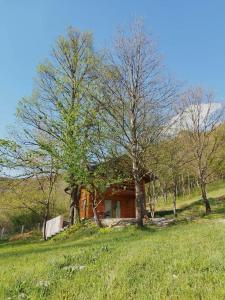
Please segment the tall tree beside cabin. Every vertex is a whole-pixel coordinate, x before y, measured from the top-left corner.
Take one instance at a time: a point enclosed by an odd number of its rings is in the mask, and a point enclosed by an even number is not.
[[[34,141],[35,145],[46,151],[54,157],[58,162],[68,185],[66,192],[70,194],[71,199],[70,210],[70,223],[80,222],[79,207],[79,193],[81,184],[86,181],[89,174],[88,166],[90,161],[90,150],[92,147],[92,138],[94,123],[96,119],[95,111],[89,96],[96,88],[93,76],[93,69],[96,62],[93,52],[92,45],[92,35],[89,33],[82,33],[76,30],[70,28],[66,37],[60,37],[52,51],[52,59],[40,65],[38,71],[37,85],[32,96],[24,99],[20,102],[17,113],[18,118],[23,122],[25,129],[28,134],[28,139]]]
[[[101,94],[94,98],[101,109],[100,112],[102,120],[105,126],[105,134],[108,140],[119,148],[122,153],[127,153],[131,160],[133,177],[135,185],[136,197],[136,216],[138,225],[143,227],[143,219],[145,212],[145,197],[142,186],[145,166],[144,165],[143,157],[146,150],[151,143],[157,140],[163,132],[163,128],[168,119],[173,99],[177,89],[165,75],[161,62],[160,56],[157,51],[151,36],[146,33],[141,22],[138,21],[133,24],[128,32],[120,32],[114,43],[114,48],[105,55],[104,62],[98,70],[97,75],[101,89]]]

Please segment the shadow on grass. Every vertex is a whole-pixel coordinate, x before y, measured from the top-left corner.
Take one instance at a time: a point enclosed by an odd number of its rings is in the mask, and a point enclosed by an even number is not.
[[[177,213],[178,215],[183,212],[188,211],[193,211],[193,209],[196,209],[194,210],[201,208],[199,207],[204,205],[202,199],[201,199],[199,200],[198,200],[190,204],[186,205],[181,208],[177,209]],[[172,209],[170,210],[163,210],[156,212],[156,217],[165,217],[173,215],[173,211]]]
[[[121,244],[127,241],[135,241],[141,237],[140,233],[153,233],[157,229],[145,227],[140,229],[136,228],[133,230],[126,229],[120,230],[116,230],[109,233],[101,233],[97,232],[90,234],[84,232],[83,236],[79,231],[73,235],[71,235],[66,239],[51,240],[46,242],[43,241],[38,243],[35,241],[34,243],[23,241],[13,242],[5,244],[6,249],[8,245],[12,247],[8,251],[4,253],[0,253],[0,259],[16,257],[21,258],[27,255],[37,255],[48,252],[53,252],[62,250],[66,253],[67,250],[72,248],[77,249],[96,248],[106,245],[112,246],[116,242],[117,245],[121,243]],[[23,249],[21,249],[21,246],[28,246]],[[13,247],[13,251],[9,251],[12,249]]]
[[[224,197],[220,197],[218,198],[209,198],[209,201],[211,206],[212,212],[210,215],[206,215],[204,203],[202,199],[197,200],[191,203],[192,204],[185,205],[177,210],[177,215],[182,217],[196,217],[200,218],[205,217],[209,217],[209,218],[214,215],[221,215],[221,217],[225,217],[225,199]],[[168,218],[174,217],[173,210],[164,210],[156,212],[156,217],[170,217]]]

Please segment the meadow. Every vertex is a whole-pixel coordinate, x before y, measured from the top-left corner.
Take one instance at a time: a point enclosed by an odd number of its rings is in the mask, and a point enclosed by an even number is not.
[[[211,186],[209,191],[213,212],[209,217],[204,215],[204,207],[196,194],[191,195],[188,199],[178,199],[178,217],[175,223],[167,227],[159,227],[152,225],[148,225],[143,229],[139,229],[134,226],[126,228],[106,228],[98,229],[93,224],[89,223],[82,227],[75,226],[46,242],[40,240],[39,236],[15,242],[6,241],[0,244],[0,299],[117,299],[225,299],[225,200],[217,198],[225,194],[225,185],[222,181]],[[168,208],[160,206],[161,214],[168,218],[172,217]],[[189,216],[194,216],[190,221]]]

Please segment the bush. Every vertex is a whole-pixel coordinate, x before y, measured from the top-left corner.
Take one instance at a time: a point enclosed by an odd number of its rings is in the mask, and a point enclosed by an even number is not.
[[[42,218],[33,212],[25,212],[23,213],[22,213],[11,216],[11,220],[10,220],[13,226],[13,231],[15,232],[19,232],[21,229],[22,225],[24,225],[24,228],[27,232],[27,230],[31,230],[36,227],[37,227],[37,224],[42,222]]]

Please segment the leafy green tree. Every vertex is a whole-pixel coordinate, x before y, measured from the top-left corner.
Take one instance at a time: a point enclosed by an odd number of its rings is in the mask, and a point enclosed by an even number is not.
[[[86,183],[89,173],[89,167],[95,157],[91,150],[93,146],[94,135],[96,127],[96,112],[90,96],[96,89],[94,74],[93,70],[97,60],[94,55],[92,43],[92,37],[90,33],[82,33],[76,30],[69,28],[67,37],[61,37],[57,40],[56,45],[52,50],[52,61],[47,61],[38,67],[38,73],[37,84],[33,96],[21,100],[16,114],[23,124],[23,137],[26,144],[34,148],[37,147],[54,157],[63,173],[68,184],[66,192],[70,194],[71,199],[70,212],[70,223],[74,224],[74,219],[79,223],[79,201],[81,185]]]

